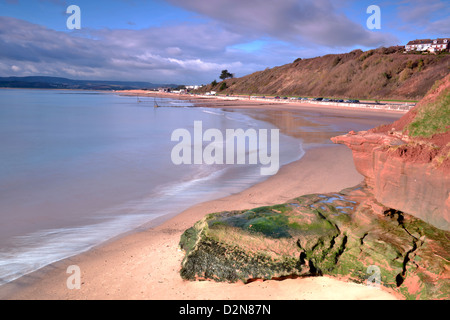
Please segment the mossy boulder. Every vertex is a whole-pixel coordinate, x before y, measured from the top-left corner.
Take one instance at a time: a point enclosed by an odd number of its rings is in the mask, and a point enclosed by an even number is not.
[[[371,276],[371,266],[380,271],[380,285],[394,289],[409,299],[445,299],[450,297],[450,233],[440,230],[413,217],[379,205],[363,184],[336,194],[312,195],[303,196],[285,204],[242,211],[223,212],[208,215],[183,234],[180,245],[186,254],[182,264],[181,275],[185,280],[212,280],[222,282],[249,282],[256,279],[275,280],[293,277],[330,275],[347,279],[364,284]]]

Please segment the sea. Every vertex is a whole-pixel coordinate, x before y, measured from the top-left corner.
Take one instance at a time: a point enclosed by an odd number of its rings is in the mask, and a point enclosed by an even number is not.
[[[224,134],[229,130],[279,130],[279,165],[283,166],[302,158],[309,148],[321,147],[332,144],[329,138],[352,131],[361,131],[398,120],[402,114],[371,113],[306,107],[301,110],[253,109],[225,109],[194,106],[189,100],[127,96],[112,92],[61,90],[0,89],[0,286],[61,260],[87,251],[106,242],[138,230],[145,230],[199,203],[224,197],[244,190],[268,178],[261,174],[262,163],[233,165],[228,164],[174,164],[172,152],[180,142],[173,139],[173,133],[179,129],[195,134],[196,123],[202,122],[202,130],[215,129]],[[245,158],[250,160],[250,154],[261,152],[264,146],[247,145]],[[202,143],[202,149],[211,145],[212,141],[199,141],[193,143]],[[273,150],[271,144],[263,151]]]
[[[157,219],[172,216],[198,203],[219,198],[239,192],[269,177],[261,175],[261,164],[223,165],[175,165],[170,155],[177,142],[172,141],[172,133],[179,128],[193,131],[195,121],[201,121],[204,129],[213,128],[225,133],[227,129],[277,129],[277,125],[265,120],[258,110],[241,111],[195,107],[188,101],[158,98],[123,96],[109,92],[52,90],[0,89],[0,286],[50,264],[86,251],[105,242],[148,225]],[[281,132],[280,137],[280,166],[300,159],[305,153],[303,139]],[[155,102],[162,107],[155,108]]]

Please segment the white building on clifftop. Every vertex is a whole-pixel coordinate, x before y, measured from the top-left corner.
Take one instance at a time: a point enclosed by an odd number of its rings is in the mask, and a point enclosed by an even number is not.
[[[450,38],[439,38],[434,40],[428,39],[423,39],[411,41],[405,46],[405,51],[408,52],[414,51],[423,52],[429,52],[436,53],[444,51],[449,51],[449,48]]]

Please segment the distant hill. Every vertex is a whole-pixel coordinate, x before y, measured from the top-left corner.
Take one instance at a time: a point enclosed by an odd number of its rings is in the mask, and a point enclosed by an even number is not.
[[[279,95],[359,99],[386,99],[419,100],[424,97],[436,81],[443,78],[450,73],[450,54],[446,53],[438,55],[404,54],[404,47],[391,47],[375,49],[365,52],[357,50],[344,54],[336,54],[308,59],[298,59],[292,63],[258,72],[239,78],[226,80],[227,89],[220,91],[223,82],[215,86],[209,85],[203,88],[202,91],[208,91],[212,90],[228,94],[269,95]]]
[[[170,85],[164,84],[155,84],[147,82],[108,81],[78,80],[74,80],[65,78],[38,76],[32,76],[28,77],[0,77],[0,88],[25,88],[48,89],[68,89],[91,90],[122,90],[145,89],[153,89],[164,86],[165,87],[176,87],[179,85],[171,84]]]

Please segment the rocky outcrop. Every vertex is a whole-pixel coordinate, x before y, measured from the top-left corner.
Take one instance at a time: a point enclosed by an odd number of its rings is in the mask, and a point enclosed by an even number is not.
[[[256,280],[282,280],[286,278],[327,275],[338,277],[361,283],[380,281],[381,285],[399,292],[407,299],[449,299],[450,285],[448,274],[450,267],[450,233],[440,230],[413,217],[383,206],[375,201],[368,188],[364,184],[338,193],[303,196],[283,205],[259,208],[247,211],[224,212],[209,215],[183,234],[180,245],[186,252],[180,275],[186,280],[208,280],[232,282],[242,281],[246,283]]]
[[[347,145],[353,152],[355,166],[360,173],[365,176],[365,181],[377,200],[385,206],[410,214],[444,230],[450,231],[450,175],[442,168],[437,167],[433,160],[437,151],[434,147],[418,144],[413,146],[409,137],[398,134],[391,134],[364,132],[360,132],[332,138],[333,142]]]
[[[444,230],[450,231],[450,74],[440,82],[437,83],[424,99],[410,112],[395,123],[359,133],[352,132],[346,135],[332,138],[332,142],[346,145],[353,151],[354,161],[357,169],[365,178],[366,183],[375,197],[377,201],[388,207],[410,214]]]

